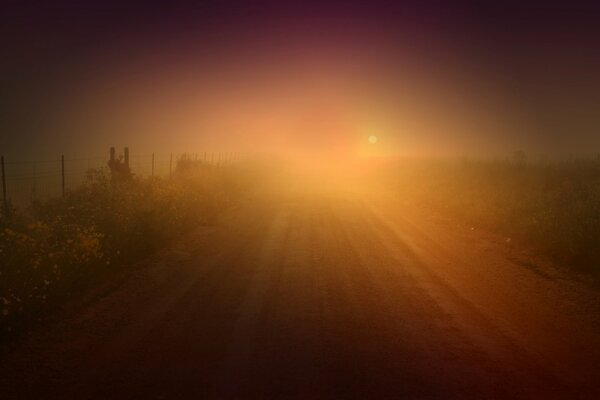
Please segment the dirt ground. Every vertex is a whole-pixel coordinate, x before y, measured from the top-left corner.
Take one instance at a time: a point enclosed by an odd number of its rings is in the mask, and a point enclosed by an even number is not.
[[[29,336],[0,361],[1,399],[51,398],[98,399],[262,398],[549,399],[600,399],[600,296],[592,286],[565,273],[511,241],[387,199],[361,197],[345,193],[293,192],[258,200],[230,211],[216,226],[200,228],[147,260],[92,301],[70,307],[63,319]]]

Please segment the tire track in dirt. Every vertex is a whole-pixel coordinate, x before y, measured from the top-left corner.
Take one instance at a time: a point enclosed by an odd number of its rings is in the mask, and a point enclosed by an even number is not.
[[[563,375],[549,369],[543,356],[496,324],[490,310],[480,310],[472,300],[467,298],[436,274],[435,266],[424,263],[417,252],[426,251],[430,246],[433,253],[441,250],[439,245],[428,246],[432,240],[421,241],[413,234],[409,244],[402,239],[407,233],[398,233],[398,227],[385,220],[382,215],[367,207],[361,215],[366,217],[381,245],[392,258],[405,265],[403,277],[410,276],[413,281],[410,286],[422,289],[414,298],[422,303],[426,299],[446,317],[435,319],[437,327],[448,332],[447,337],[452,337],[459,342],[460,354],[456,355],[463,361],[468,361],[470,357],[475,356],[470,362],[476,368],[486,372],[479,375],[478,382],[495,377],[496,382],[486,386],[493,389],[487,396],[513,397],[537,398],[541,396],[547,399],[586,398],[586,387],[580,387],[576,392],[569,388],[573,383],[565,382]],[[435,316],[434,312],[428,312],[427,316]],[[440,349],[440,355],[445,351]],[[414,243],[418,243],[416,250]]]

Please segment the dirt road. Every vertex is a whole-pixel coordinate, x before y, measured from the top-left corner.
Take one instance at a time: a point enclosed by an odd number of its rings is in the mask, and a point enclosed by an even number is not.
[[[206,398],[272,398],[553,399],[600,398],[600,311],[597,292],[534,260],[506,241],[422,212],[342,194],[294,193],[236,209],[214,227],[202,228],[144,262],[144,266],[95,299],[74,309],[65,320],[31,336],[0,362],[1,398],[153,399]]]

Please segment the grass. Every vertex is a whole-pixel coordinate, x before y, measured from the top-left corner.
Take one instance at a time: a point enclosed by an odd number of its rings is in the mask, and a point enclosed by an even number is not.
[[[600,277],[600,159],[583,159],[555,162],[526,163],[521,155],[518,159],[499,161],[470,161],[406,162],[385,170],[385,183],[405,200],[419,203],[454,215],[470,223],[502,234],[533,246],[561,264],[578,271]]]
[[[190,160],[180,160],[171,179],[130,177],[114,179],[108,170],[90,170],[85,184],[61,198],[34,203],[25,211],[3,210],[0,216],[0,339],[17,336],[38,319],[49,315],[63,304],[74,299],[87,288],[96,284],[101,278],[126,269],[136,261],[151,254],[174,238],[197,226],[213,224],[225,209],[259,187],[279,187],[289,182],[276,174],[283,169],[266,164],[258,168],[242,165],[215,168]],[[527,164],[523,155],[510,161],[416,161],[384,164],[376,173],[385,187],[401,200],[442,210],[476,226],[488,229],[529,244],[568,267],[600,278],[600,159]]]
[[[239,171],[239,167],[231,166],[216,168],[189,160],[180,160],[171,179],[130,177],[115,180],[107,169],[90,170],[86,182],[76,190],[68,191],[65,197],[32,204],[26,211],[3,209],[0,218],[0,339],[14,337],[40,318],[49,315],[62,304],[72,299],[103,276],[126,268],[134,261],[147,256],[172,239],[199,225],[213,224],[224,209],[235,199],[240,197],[251,185],[252,177]]]

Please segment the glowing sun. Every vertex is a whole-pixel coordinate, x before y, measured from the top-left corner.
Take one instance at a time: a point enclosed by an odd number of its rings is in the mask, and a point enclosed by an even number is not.
[[[370,144],[374,144],[377,143],[377,137],[373,135],[372,135],[368,137],[368,140]]]

